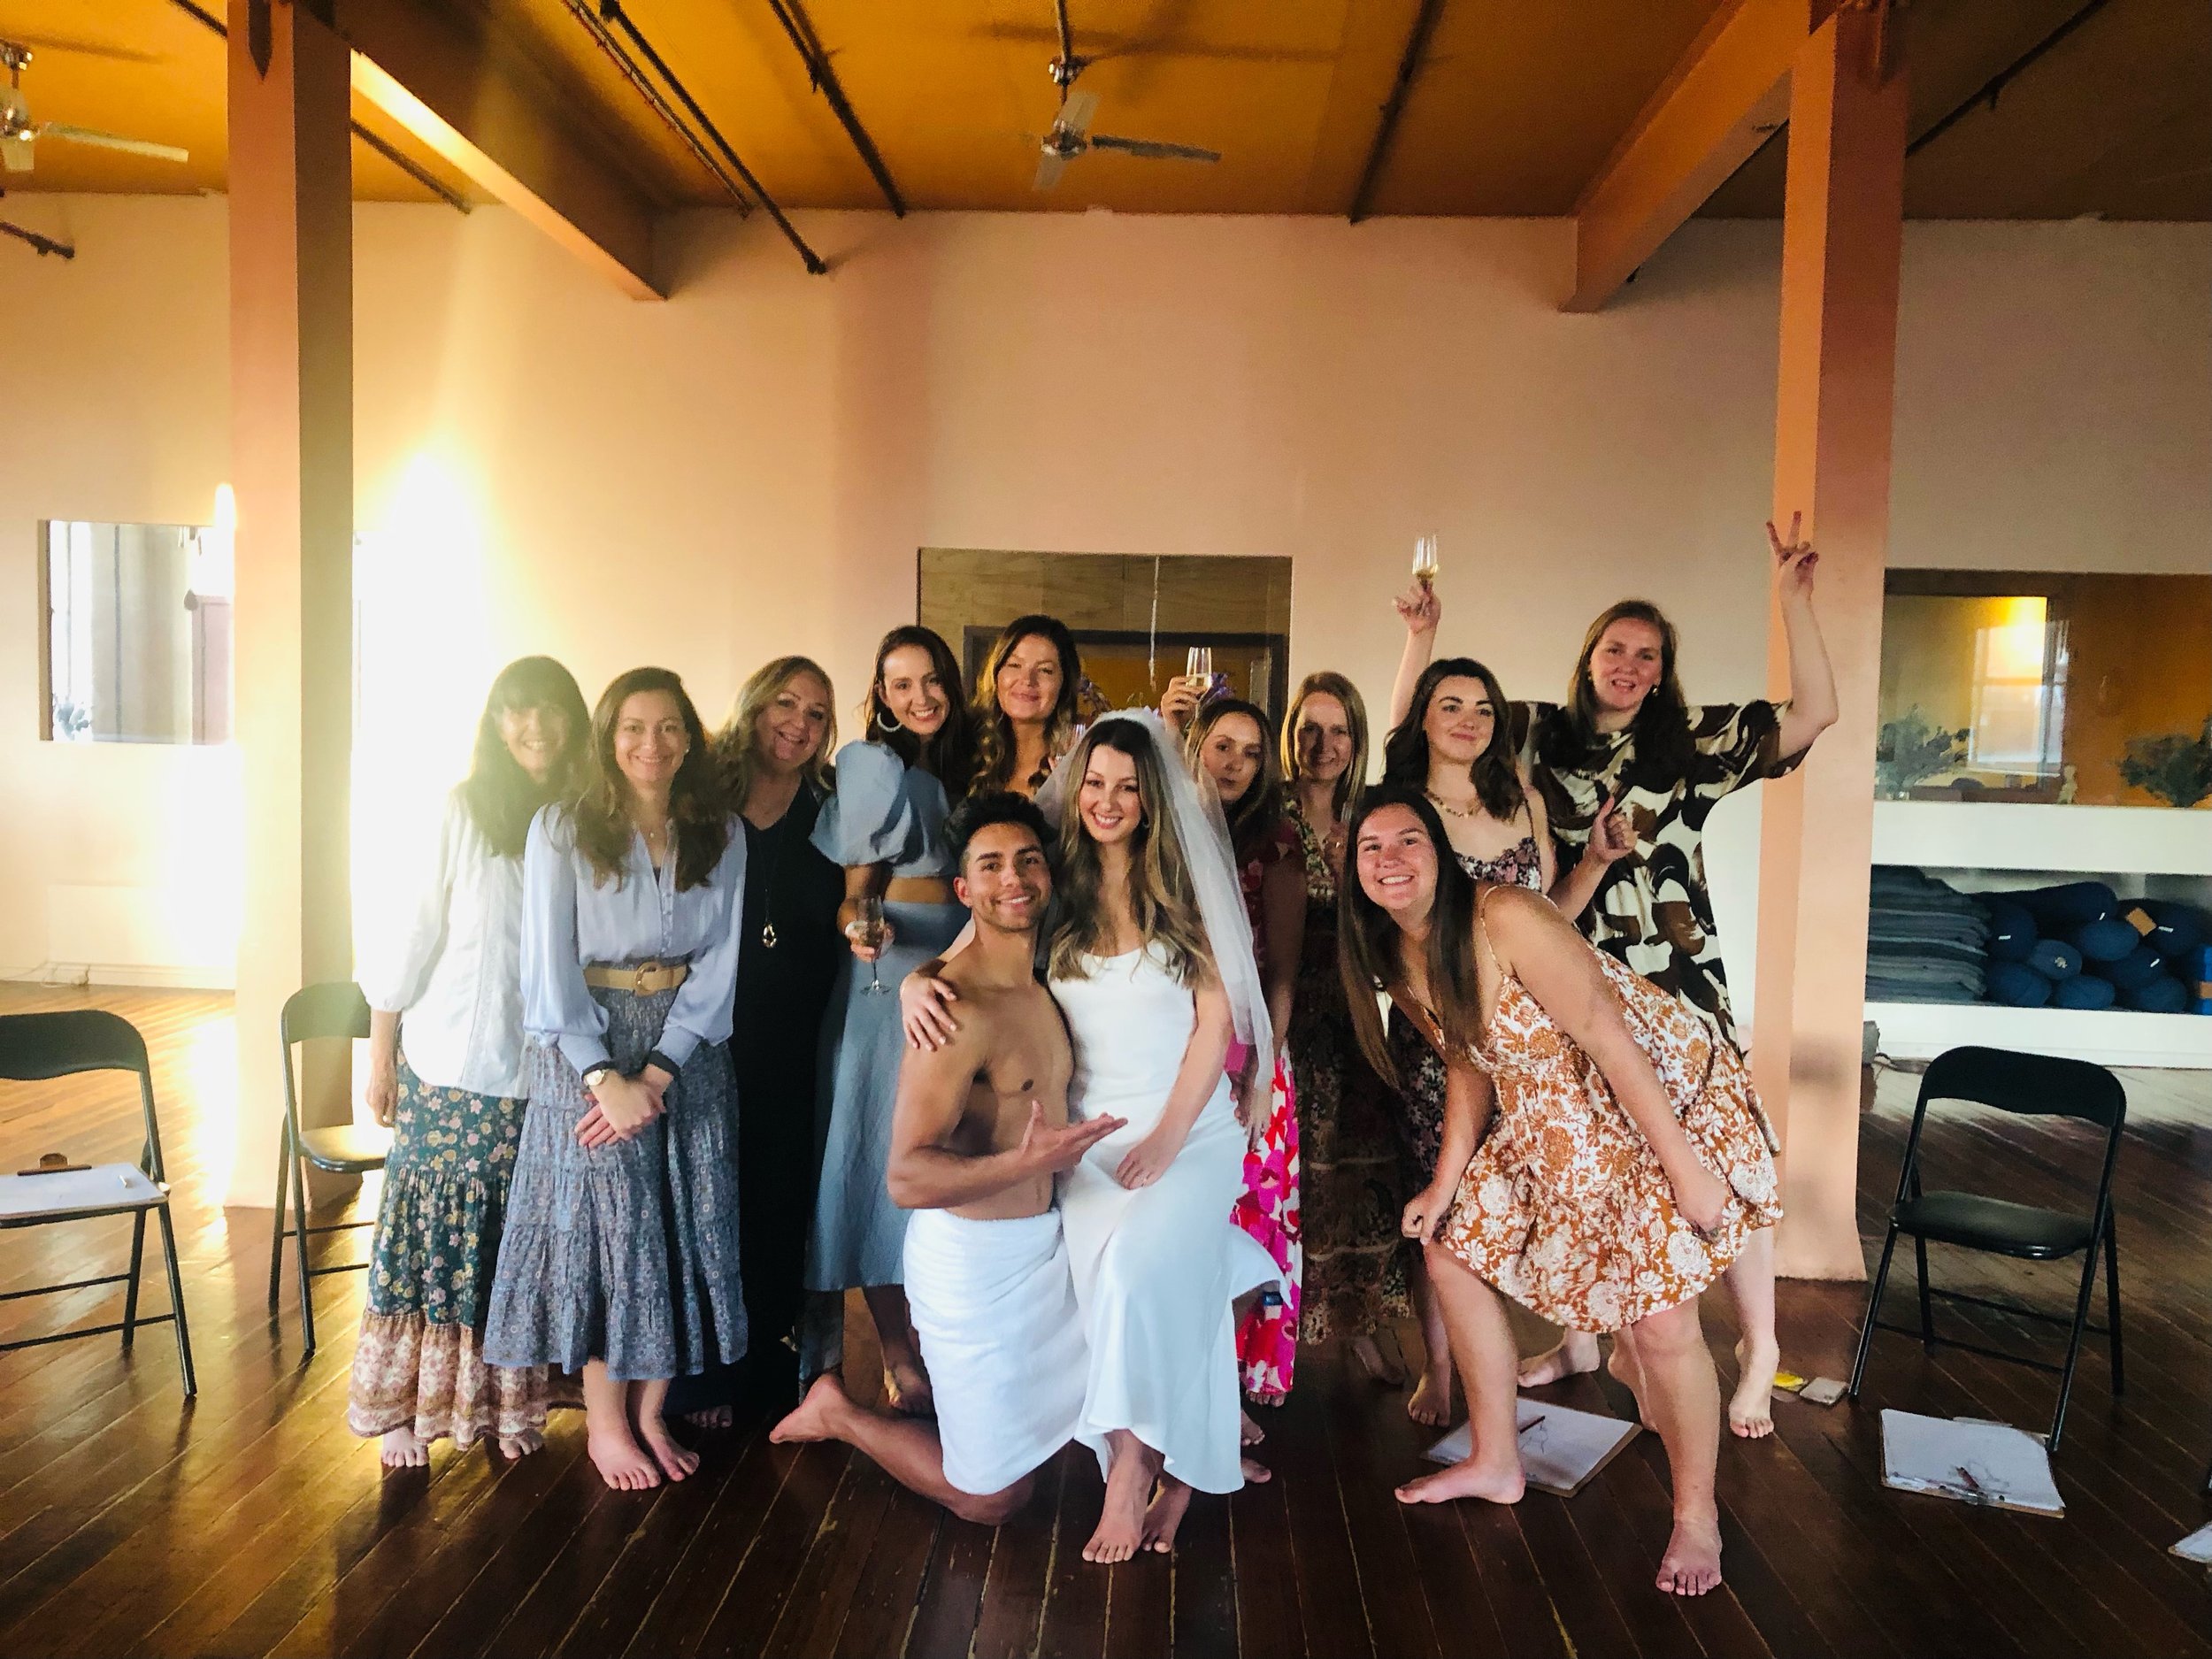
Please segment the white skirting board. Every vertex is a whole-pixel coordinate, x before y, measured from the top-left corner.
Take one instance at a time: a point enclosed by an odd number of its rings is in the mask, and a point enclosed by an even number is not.
[[[1928,1060],[1954,1047],[1973,1044],[2085,1060],[2103,1065],[2177,1069],[2212,1069],[2212,1016],[2154,1014],[2123,1010],[2020,1009],[1982,1003],[1868,1002],[1864,1017],[1878,1025],[1880,1050],[1893,1059]]]

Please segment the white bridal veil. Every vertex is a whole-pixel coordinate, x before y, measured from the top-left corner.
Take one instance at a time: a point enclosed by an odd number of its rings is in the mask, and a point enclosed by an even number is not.
[[[1137,725],[1147,735],[1169,790],[1168,808],[1188,865],[1200,914],[1229,1003],[1235,1038],[1256,1049],[1255,1072],[1263,1088],[1273,1070],[1271,1018],[1256,959],[1253,935],[1225,822],[1216,790],[1197,781],[1184,761],[1180,745],[1155,710],[1134,710],[1110,711],[1096,722],[1125,721]],[[1080,780],[1064,761],[1037,792],[1036,804],[1056,829]]]

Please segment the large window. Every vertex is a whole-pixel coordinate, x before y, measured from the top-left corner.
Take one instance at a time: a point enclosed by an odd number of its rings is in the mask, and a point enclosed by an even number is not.
[[[232,722],[232,566],[227,540],[208,527],[54,521],[43,524],[42,573],[45,614],[42,735],[52,741],[219,744],[230,741]]]

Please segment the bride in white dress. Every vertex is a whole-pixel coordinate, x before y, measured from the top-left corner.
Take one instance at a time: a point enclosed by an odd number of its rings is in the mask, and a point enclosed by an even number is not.
[[[1232,1219],[1247,1141],[1223,1068],[1232,1037],[1266,1044],[1270,1027],[1218,804],[1197,792],[1154,715],[1110,715],[1094,725],[1039,799],[1062,823],[1062,864],[1048,977],[1072,1033],[1075,1068],[1068,1098],[1071,1118],[1115,1114],[1129,1120],[1064,1177],[1060,1204],[1090,1359],[1079,1439],[1099,1455],[1108,1484],[1103,1515],[1083,1555],[1096,1563],[1125,1560],[1141,1549],[1169,1550],[1192,1490],[1227,1494],[1242,1485],[1232,1299],[1279,1276],[1274,1262]]]

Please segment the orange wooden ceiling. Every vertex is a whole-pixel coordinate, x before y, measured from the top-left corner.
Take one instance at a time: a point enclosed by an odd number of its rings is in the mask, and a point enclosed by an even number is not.
[[[1048,0],[803,0],[804,12],[910,205],[914,208],[1336,214],[1348,207],[1419,0],[1070,0],[1079,52],[1096,58],[1081,82],[1100,99],[1096,130],[1207,145],[1225,153],[1215,166],[1087,154],[1046,195],[1032,190],[1037,142],[1058,101],[1046,66],[1057,50]],[[1380,214],[1563,215],[1720,0],[1447,0],[1373,204]],[[1914,157],[1908,170],[1908,211],[1919,217],[2212,219],[2212,8],[2203,0],[2108,0],[1985,107],[1977,106]],[[173,0],[0,0],[0,36],[31,44],[37,57],[23,79],[35,116],[183,145],[194,153],[180,165],[45,141],[35,173],[0,180],[8,189],[164,193],[221,190],[224,181],[224,45]],[[880,207],[882,198],[764,0],[628,0],[628,11],[777,200],[787,207]],[[439,0],[468,12],[551,93],[561,114],[664,208],[727,198],[618,72],[562,0]],[[1903,13],[1919,134],[2083,8],[2086,0],[1911,0]],[[1779,211],[1782,142],[1775,142],[1722,187],[1707,212],[1761,217]],[[357,192],[366,200],[432,200],[404,171],[357,143]],[[477,195],[371,108],[356,118],[465,196]]]

